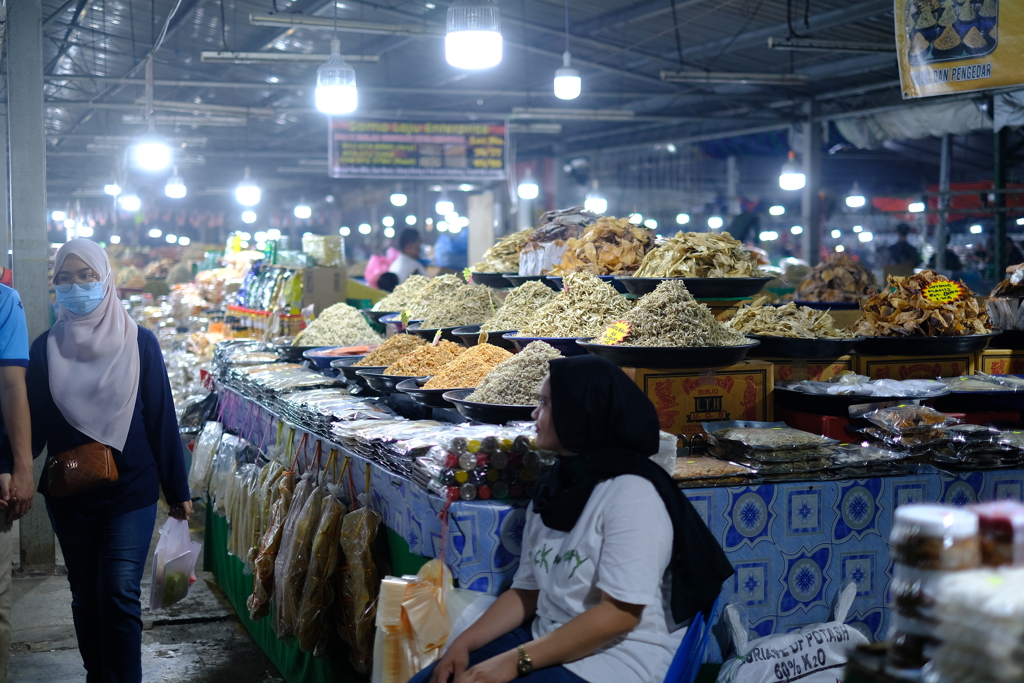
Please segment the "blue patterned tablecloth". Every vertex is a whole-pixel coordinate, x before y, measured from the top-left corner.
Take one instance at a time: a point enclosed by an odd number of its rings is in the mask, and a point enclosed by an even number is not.
[[[909,503],[935,501],[961,506],[981,500],[1010,499],[1024,501],[1024,470],[1001,470],[961,473],[955,477],[930,468],[917,475],[829,482],[780,483],[741,487],[690,489],[684,491],[720,542],[737,571],[727,583],[722,605],[735,598],[746,610],[752,633],[781,633],[828,620],[830,602],[848,579],[857,583],[857,595],[848,621],[873,640],[884,639],[888,627],[887,592],[892,576],[892,563],[887,543],[895,507]],[[526,503],[471,502],[457,501],[450,506],[446,560],[463,587],[496,594],[506,587],[517,569]],[[373,508],[381,512],[385,524],[408,542],[412,553],[437,558],[441,548],[441,523],[438,516],[445,502],[408,480],[346,450],[352,459],[353,483],[358,493],[364,492],[368,468]],[[221,390],[224,426],[266,448],[276,438],[278,418],[270,411],[230,390]],[[303,454],[308,463],[312,458],[317,438],[310,433]],[[303,432],[296,428],[292,437],[298,443]],[[324,442],[324,450],[340,447]]]

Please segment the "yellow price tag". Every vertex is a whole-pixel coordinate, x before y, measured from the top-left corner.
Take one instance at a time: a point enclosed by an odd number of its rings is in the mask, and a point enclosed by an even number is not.
[[[614,345],[620,343],[629,336],[631,329],[631,324],[626,321],[618,321],[608,327],[601,338],[600,343],[604,345]]]
[[[407,310],[403,310],[400,314],[400,321],[403,326],[408,326],[410,316]]]
[[[946,303],[958,301],[963,298],[964,294],[963,288],[959,283],[951,281],[938,281],[927,286],[923,292],[923,295],[930,300],[939,303]]]
[[[468,267],[464,268],[462,273],[464,279],[467,283],[471,283],[472,277],[472,273],[471,268],[467,266]]]

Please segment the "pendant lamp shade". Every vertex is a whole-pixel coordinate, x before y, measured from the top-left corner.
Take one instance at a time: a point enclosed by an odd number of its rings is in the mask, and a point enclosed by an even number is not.
[[[447,32],[445,42],[446,60],[452,66],[465,69],[483,69],[495,66],[502,61],[503,45],[500,23],[500,12],[496,0],[456,0],[448,7],[447,18]]]

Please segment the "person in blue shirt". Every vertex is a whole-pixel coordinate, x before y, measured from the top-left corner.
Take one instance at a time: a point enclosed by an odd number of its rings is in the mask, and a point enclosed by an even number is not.
[[[0,431],[7,431],[4,452],[9,454],[0,460],[0,510],[6,510],[4,518],[0,520],[0,682],[7,682],[11,640],[11,571],[14,547],[11,523],[31,510],[35,488],[32,468],[31,425],[25,378],[29,359],[28,335],[24,310],[18,292],[0,283],[0,413],[3,419],[0,425]]]
[[[78,495],[62,498],[51,495],[46,474],[39,483],[39,491],[45,498],[51,522],[64,554],[73,599],[72,606],[78,643],[89,683],[141,683],[141,582],[153,532],[160,488],[165,493],[172,517],[187,520],[192,509],[186,471],[169,381],[156,337],[133,321],[118,299],[109,263],[103,248],[90,240],[78,239],[66,243],[55,255],[54,282],[59,310],[56,324],[31,344],[27,381],[32,420],[32,451],[37,456],[45,446],[52,456],[96,441],[113,448],[118,481]]]

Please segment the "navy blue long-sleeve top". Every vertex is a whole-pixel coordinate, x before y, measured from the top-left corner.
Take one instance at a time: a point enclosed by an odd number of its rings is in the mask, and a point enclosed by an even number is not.
[[[38,489],[56,513],[65,512],[92,519],[106,519],[147,507],[157,502],[161,486],[167,500],[172,505],[191,499],[171,389],[158,341],[152,332],[140,327],[138,333],[140,360],[140,383],[133,416],[123,451],[113,451],[119,477],[117,482],[73,497],[53,498],[48,493],[48,476],[44,470]],[[51,454],[63,452],[95,441],[68,423],[53,400],[48,379],[47,346],[48,330],[32,343],[26,379],[32,419],[33,454],[36,458],[45,446]]]

